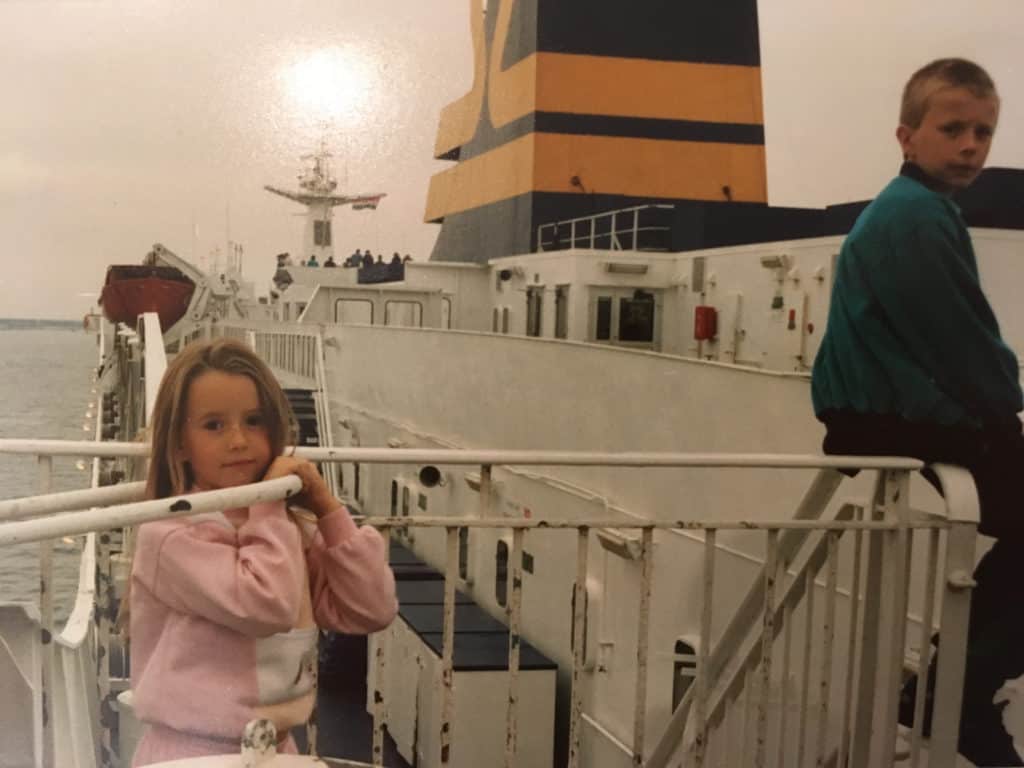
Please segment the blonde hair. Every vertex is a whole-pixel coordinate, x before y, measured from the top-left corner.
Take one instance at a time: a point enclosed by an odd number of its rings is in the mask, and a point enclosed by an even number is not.
[[[284,393],[270,369],[247,345],[229,338],[191,344],[177,355],[166,369],[154,405],[151,426],[151,452],[146,488],[146,498],[155,499],[187,492],[194,480],[191,468],[178,457],[187,410],[187,400],[191,383],[203,373],[210,371],[246,376],[255,384],[268,433],[272,457],[280,456],[288,442],[294,442],[296,432],[294,416]]]
[[[912,129],[919,128],[929,107],[929,100],[937,91],[947,87],[965,87],[977,98],[991,98],[998,101],[998,96],[994,82],[988,73],[978,64],[962,58],[946,58],[936,60],[926,65],[913,74],[904,87],[900,112],[900,123]]]

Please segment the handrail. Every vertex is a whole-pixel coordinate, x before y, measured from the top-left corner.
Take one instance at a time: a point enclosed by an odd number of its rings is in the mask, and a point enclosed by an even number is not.
[[[537,252],[545,252],[545,245],[556,242],[561,226],[568,226],[570,230],[568,248],[575,248],[577,239],[576,224],[589,222],[588,232],[579,238],[586,241],[589,248],[594,248],[595,239],[609,238],[613,250],[622,250],[618,235],[622,233],[632,233],[633,250],[637,250],[637,234],[642,231],[671,231],[669,226],[639,226],[640,213],[645,210],[671,210],[675,207],[670,204],[645,204],[568,219],[545,223],[537,226]],[[611,219],[611,226],[608,232],[595,233],[596,223],[606,219]],[[631,214],[632,224],[619,229],[616,223],[620,215],[628,218]],[[544,231],[551,228],[555,233],[556,241],[544,241]]]
[[[380,448],[315,448],[287,447],[285,451],[310,460],[388,464],[407,463],[465,465],[629,466],[634,467],[810,469],[869,469],[920,470],[926,465],[918,459],[895,456],[847,456],[799,454],[653,452],[609,452],[522,450]],[[0,439],[0,453],[64,456],[89,456],[120,457],[149,455],[149,447],[146,443],[43,440]]]
[[[665,768],[680,747],[695,699],[700,722],[692,744],[702,755],[710,725],[721,722],[726,704],[742,690],[746,673],[757,665],[759,650],[770,646],[782,629],[782,619],[808,592],[812,580],[830,557],[835,541],[824,535],[806,556],[778,601],[766,600],[767,585],[774,583],[778,573],[786,573],[810,531],[795,531],[789,526],[769,525],[764,528],[785,531],[774,552],[760,572],[714,648],[705,657],[695,681],[681,699],[643,768]],[[944,642],[946,668],[939,671],[943,688],[936,688],[936,699],[944,702],[939,723],[939,708],[932,726],[932,750],[943,759],[956,755],[966,644],[966,631]],[[945,500],[945,522],[951,523],[950,536],[959,536],[957,551],[971,549],[968,539],[979,520],[977,491],[970,473],[959,467],[932,465]],[[847,503],[838,511],[835,526],[819,519],[842,479],[840,475],[823,470],[816,478],[797,511],[794,521],[811,521],[815,530],[838,529],[837,533],[869,527],[870,523],[851,521],[853,506]],[[969,590],[964,600],[945,600],[943,619],[950,626],[966,627],[969,608]],[[947,563],[947,583],[969,588],[971,561]],[[919,527],[914,520],[889,518],[886,529],[909,530]],[[885,754],[887,734],[872,739],[870,760]],[[885,504],[889,484],[883,473],[875,493],[875,505]],[[883,724],[884,730],[895,733],[895,720]],[[915,742],[919,741],[921,725],[917,723],[912,734]],[[730,671],[728,681],[720,681],[728,663]],[[872,670],[861,669],[870,684]],[[863,753],[853,759],[860,765]]]
[[[319,425],[320,443],[327,447],[334,447],[334,442],[327,383],[327,378],[325,366],[325,353],[322,333],[318,332],[315,337],[315,369],[317,388],[316,409]],[[337,473],[333,472],[326,479],[330,490],[335,496],[340,495],[337,480]]]
[[[301,491],[301,480],[295,476],[287,476],[242,487],[200,492],[183,496],[117,505],[104,508],[53,515],[47,518],[0,523],[0,545],[46,540],[66,535],[74,535],[161,519],[216,511],[287,498]]]
[[[9,499],[0,501],[0,522],[5,522],[47,515],[56,512],[93,506],[106,506],[114,503],[136,501],[143,499],[145,483],[141,481],[108,486],[22,498]]]
[[[698,678],[702,675],[713,685],[746,638],[761,614],[760,609],[764,602],[766,565],[755,579],[749,591],[727,626],[717,644],[707,657],[707,670],[698,670]],[[646,768],[664,768],[675,751],[683,734],[699,686],[693,683],[682,698],[653,751]],[[833,471],[822,470],[816,477],[794,514],[794,520],[817,520],[842,481],[842,474]],[[779,568],[784,571],[790,564],[809,533],[808,529],[781,537],[778,546]]]
[[[892,532],[905,538],[910,529],[949,530],[951,548],[955,534],[969,544],[977,518],[977,498],[968,473],[952,468],[936,468],[947,494],[948,520],[938,515],[911,517],[905,492],[898,498],[906,513],[851,521],[842,509],[835,520],[812,519],[825,508],[843,476],[834,469],[871,464],[891,471],[880,474],[887,491],[881,502],[892,504],[891,488],[907,481],[906,471],[923,466],[921,461],[896,457],[829,457],[802,455],[657,453],[587,453],[548,451],[500,451],[339,448],[319,448],[299,452],[321,461],[357,461],[376,464],[436,463],[440,465],[471,464],[480,466],[482,476],[494,465],[537,464],[585,466],[805,468],[821,468],[792,520],[776,522],[749,520],[659,520],[609,515],[583,519],[554,519],[487,517],[365,517],[361,522],[386,530],[413,526],[447,530],[445,635],[450,634],[454,612],[454,577],[457,567],[456,528],[512,529],[519,538],[526,529],[576,529],[581,541],[576,564],[583,563],[584,576],[577,575],[577,591],[584,582],[587,532],[599,528],[641,530],[648,544],[654,530],[683,529],[708,531],[706,538],[713,550],[715,533],[726,530],[767,531],[769,535],[768,569],[775,574],[792,562],[807,579],[797,577],[777,596],[763,598],[763,612],[754,611],[756,617],[774,616],[773,623],[767,621],[761,637],[778,634],[776,619],[801,599],[800,590],[813,589],[813,575],[827,559],[832,566],[838,534],[845,530]],[[288,477],[249,486],[52,516],[44,519],[0,523],[0,545],[14,541],[30,541],[179,515],[189,515],[289,496],[300,488],[298,478]],[[939,669],[939,686],[955,695],[963,680],[963,659],[954,640]],[[704,715],[713,720],[721,710],[715,703],[735,699],[734,680],[724,687],[706,674],[700,687],[711,697]],[[638,662],[637,709],[632,752],[636,764],[641,765],[643,747],[644,664]],[[753,636],[749,625],[736,631],[740,661],[754,659],[763,641]],[[970,563],[946,562],[945,581],[953,585],[959,578],[967,586]],[[935,723],[950,721],[954,756],[958,711],[937,708]],[[955,606],[949,614],[943,601],[943,623],[959,621],[965,627],[967,601]],[[796,551],[810,530],[822,531],[813,551],[798,558]],[[712,658],[725,652],[722,642],[709,659],[702,657],[711,642],[701,627],[702,669],[713,669]],[[641,609],[637,646],[646,648],[647,634]],[[518,599],[510,600],[510,627],[518,627]],[[257,492],[278,484],[276,496],[259,497]],[[871,736],[872,756],[886,738]],[[516,716],[512,711],[508,733],[515,734]],[[134,454],[142,445],[121,443]],[[933,738],[933,755],[945,755]],[[641,561],[647,563],[650,546],[645,544]],[[2,440],[0,450],[12,448],[12,441]],[[677,753],[680,737],[669,745]],[[762,570],[762,595],[768,582]],[[885,666],[892,667],[895,662],[886,655]],[[55,505],[52,494],[43,503]],[[891,646],[902,651],[902,641]],[[67,444],[52,447],[68,451]]]

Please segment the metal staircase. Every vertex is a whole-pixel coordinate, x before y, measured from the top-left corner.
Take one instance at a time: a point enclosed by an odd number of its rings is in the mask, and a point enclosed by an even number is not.
[[[298,432],[295,443],[299,447],[330,447],[330,439],[324,439],[325,423],[330,419],[326,411],[326,399],[314,390],[303,388],[285,388],[284,392],[295,416]],[[340,486],[338,479],[338,466],[328,463],[322,463],[317,466],[333,495],[339,496]]]

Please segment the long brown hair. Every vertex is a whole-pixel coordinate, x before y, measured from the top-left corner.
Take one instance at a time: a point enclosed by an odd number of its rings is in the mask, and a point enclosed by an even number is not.
[[[247,345],[230,338],[223,338],[208,342],[193,343],[178,354],[166,369],[154,405],[151,426],[151,452],[145,495],[150,499],[163,498],[188,491],[194,479],[191,467],[178,458],[187,410],[187,400],[191,383],[201,374],[210,371],[246,376],[255,384],[268,433],[272,458],[282,453],[287,442],[294,442],[296,430],[294,417],[285,395],[270,369]]]
[[[151,451],[146,483],[146,499],[164,498],[187,492],[195,479],[189,465],[178,458],[187,410],[187,400],[191,383],[204,372],[213,371],[246,376],[254,382],[268,433],[272,458],[280,456],[288,442],[294,443],[297,433],[294,416],[286,397],[272,372],[247,345],[229,338],[193,343],[180,352],[168,366],[161,381],[148,430],[151,444]],[[132,541],[128,581],[117,618],[116,628],[128,641],[134,546]]]

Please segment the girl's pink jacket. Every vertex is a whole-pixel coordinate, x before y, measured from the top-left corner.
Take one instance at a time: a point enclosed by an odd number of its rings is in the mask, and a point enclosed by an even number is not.
[[[394,579],[387,561],[385,540],[371,527],[357,528],[344,506],[320,519],[307,538],[287,514],[282,501],[251,506],[247,521],[236,529],[221,512],[143,524],[139,530],[132,572],[130,623],[132,684],[135,712],[141,720],[193,735],[236,741],[246,723],[256,717],[271,717],[281,732],[308,719],[315,697],[317,627],[361,635],[387,627],[397,612]]]

